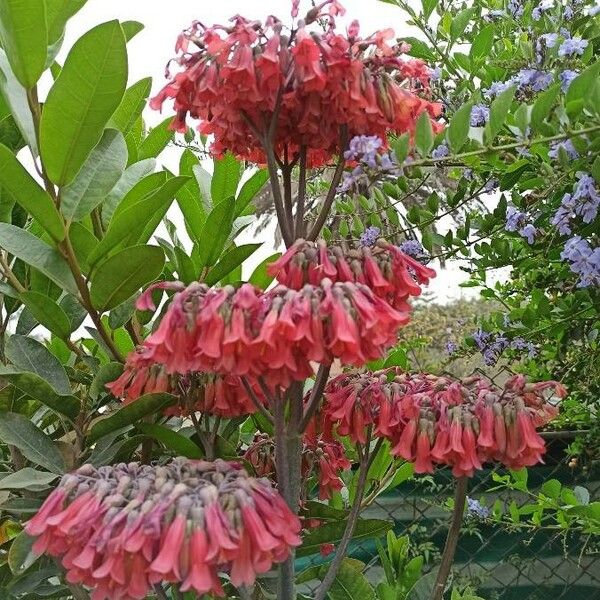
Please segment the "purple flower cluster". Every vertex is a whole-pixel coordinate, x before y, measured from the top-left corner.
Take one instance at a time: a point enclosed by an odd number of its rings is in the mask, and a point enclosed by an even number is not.
[[[597,217],[600,206],[600,193],[593,178],[587,173],[580,172],[572,194],[566,193],[563,197],[560,206],[551,220],[551,224],[556,226],[561,235],[568,235],[572,233],[570,221],[577,216],[581,217],[584,223],[589,224]]]
[[[477,500],[473,498],[467,496],[467,516],[480,519],[487,519],[491,514],[491,510],[487,507],[482,504]]]
[[[496,97],[513,85],[518,85],[518,91],[523,92],[529,89],[534,92],[539,92],[548,88],[553,83],[553,74],[539,69],[528,68],[521,70],[505,82],[493,82],[491,86],[484,91],[484,97],[489,100]]]
[[[471,108],[470,119],[470,125],[473,127],[482,127],[488,122],[490,114],[490,109],[486,105],[482,104],[476,104]]]
[[[588,45],[588,41],[584,39],[577,37],[573,37],[565,40],[560,46],[558,50],[558,55],[561,57],[577,55],[581,56],[585,50]]]
[[[399,249],[406,254],[415,258],[421,258],[427,255],[422,245],[418,240],[410,239],[403,242],[399,245]]]
[[[554,0],[543,0],[535,7],[532,12],[532,18],[536,21],[541,19],[543,13],[551,9],[554,4]]]
[[[449,340],[446,344],[445,349],[446,347],[446,352],[450,355],[454,354],[458,350],[458,346],[456,342]]]
[[[496,364],[506,349],[510,349],[518,351],[526,351],[529,358],[535,357],[537,353],[535,346],[521,337],[515,337],[512,341],[507,338],[506,334],[502,331],[494,335],[481,329],[473,333],[472,337],[483,357],[484,363],[488,366],[492,366]]]
[[[522,4],[519,0],[509,0],[507,8],[511,15],[516,19],[522,16],[524,12],[524,8]]]
[[[435,159],[440,159],[445,157],[449,155],[449,149],[447,145],[445,144],[440,144],[436,148],[435,147],[431,153],[431,157]]]
[[[382,139],[376,136],[359,135],[361,136],[356,136],[351,139],[348,150],[344,154],[345,160],[355,160],[360,161],[374,168],[377,166],[377,155],[383,144]]]
[[[578,287],[584,288],[593,286],[596,287],[600,286],[600,247],[592,248],[589,242],[579,236],[573,236],[565,245],[561,258],[571,263],[570,266],[571,271],[579,276]]]
[[[561,148],[565,151],[568,158],[572,160],[579,158],[579,154],[575,147],[570,139],[566,139],[568,140],[553,142],[548,154],[549,158],[555,160],[559,157],[559,153]]]
[[[373,246],[376,242],[380,234],[381,229],[375,226],[371,226],[366,228],[362,234],[360,238],[360,244],[363,246]]]
[[[529,244],[534,244],[537,230],[533,224],[529,222],[530,218],[528,214],[523,212],[512,206],[507,206],[505,230],[511,232],[517,232],[526,239]]]
[[[559,74],[559,79],[561,83],[561,90],[566,93],[570,86],[572,81],[579,75],[578,71],[566,69]]]

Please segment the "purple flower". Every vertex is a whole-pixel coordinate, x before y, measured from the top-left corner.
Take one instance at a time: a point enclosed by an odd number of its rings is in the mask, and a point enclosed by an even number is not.
[[[506,16],[506,13],[502,10],[494,9],[496,10],[492,10],[487,14],[483,16],[484,20],[488,22],[493,22],[498,20]]]
[[[467,516],[468,516],[480,519],[486,519],[491,516],[491,512],[489,508],[483,505],[477,500],[471,497],[467,497]]]
[[[497,180],[493,178],[487,181],[484,187],[484,191],[488,193],[490,193],[494,191],[498,188],[499,184],[498,180]]]
[[[558,40],[558,33],[547,33],[539,36],[536,46],[539,51],[544,46],[547,48],[551,48],[555,46]]]
[[[534,91],[542,91],[549,87],[553,81],[553,77],[552,73],[549,73],[535,69],[523,69],[516,74],[513,79],[514,82],[519,84],[520,91],[524,88],[529,87]]]
[[[474,332],[472,336],[476,344],[480,350],[484,350],[486,348],[487,344],[491,337],[490,333],[486,332],[480,328],[475,332]]]
[[[493,82],[491,86],[486,90],[484,92],[484,97],[489,100],[494,98],[499,95],[506,90],[513,84],[510,80],[506,82]]]
[[[561,148],[565,151],[569,159],[574,160],[579,158],[579,154],[575,147],[570,139],[566,140],[552,143],[551,148],[548,155],[551,159],[556,160],[559,156],[559,152]]]
[[[379,236],[381,229],[375,226],[371,226],[365,229],[360,238],[360,244],[363,246],[373,246],[376,242]]]
[[[589,7],[588,7],[586,12],[588,16],[595,16],[600,13],[600,2],[597,2],[595,6]]]
[[[338,191],[342,193],[347,192],[356,187],[362,182],[364,183],[368,183],[368,178],[364,172],[362,165],[357,165],[352,171],[351,173],[344,173],[344,177],[339,187],[338,186]]]
[[[448,156],[449,152],[449,148],[445,144],[441,144],[435,148],[431,153],[431,157],[435,159],[439,159]]]
[[[489,119],[490,109],[486,105],[482,104],[477,104],[472,107],[470,115],[470,125],[474,127],[480,127],[485,125]]]
[[[575,213],[583,218],[584,223],[589,224],[596,218],[600,204],[600,194],[597,190],[595,180],[588,173],[578,173],[579,180],[575,185],[572,200],[578,202],[575,206]]]
[[[463,170],[462,175],[465,179],[470,180],[474,179],[473,178],[473,170],[468,168]]]
[[[558,50],[558,55],[562,57],[576,55],[582,55],[588,44],[588,41],[578,37],[574,37],[565,40],[560,46]]]
[[[454,354],[458,349],[458,345],[453,341],[448,341],[446,344],[446,352],[450,355]]]
[[[579,276],[578,287],[600,286],[600,247],[592,248],[587,240],[583,239],[579,236],[575,236],[566,242],[564,249],[561,254],[561,258],[570,262],[570,267],[571,271]]]
[[[512,16],[516,19],[522,16],[524,12],[524,8],[519,0],[509,0],[508,5],[508,10]]]
[[[519,234],[527,240],[528,244],[532,245],[535,241],[535,237],[537,233],[537,230],[533,224],[527,224],[526,226],[519,230]]]
[[[562,203],[550,221],[558,230],[561,235],[568,235],[572,233],[570,225],[570,221],[573,215],[573,210],[568,205],[571,199],[571,194],[566,193],[563,197]]]
[[[578,71],[566,69],[559,74],[559,79],[561,83],[561,90],[566,93],[571,83],[578,75]]]
[[[552,8],[554,3],[553,0],[542,0],[539,5],[534,8],[532,12],[532,18],[536,21],[540,20],[542,14]]]
[[[348,150],[344,153],[344,157],[348,160],[363,160],[367,157],[375,156],[384,143],[378,136],[373,136],[359,135],[361,136],[356,136],[351,139]]]
[[[563,17],[567,20],[569,20],[574,16],[574,12],[571,6],[566,6],[564,9],[563,13]]]
[[[399,245],[399,249],[406,254],[415,258],[423,257],[426,254],[422,245],[419,241],[410,239],[403,242]]]
[[[526,225],[528,218],[527,214],[520,211],[514,206],[508,206],[506,212],[506,221],[505,230],[511,232],[515,232]]]

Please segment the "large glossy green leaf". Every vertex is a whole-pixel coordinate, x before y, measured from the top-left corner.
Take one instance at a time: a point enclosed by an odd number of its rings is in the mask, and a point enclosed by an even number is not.
[[[140,245],[126,248],[115,254],[99,265],[91,280],[91,289],[90,294],[93,305],[102,312],[114,308],[129,298],[143,286],[155,280],[161,274],[165,261],[165,256],[163,250],[157,246]]]
[[[26,88],[30,89],[36,84],[45,67],[48,41],[46,29],[45,0],[1,0],[0,5],[0,42],[6,53],[11,67],[19,82]]]
[[[240,265],[259,248],[262,244],[245,244],[247,245],[235,246],[226,252],[217,263],[209,272],[205,279],[206,284],[211,286],[217,283],[223,278]]]
[[[18,575],[25,572],[28,568],[32,566],[41,555],[35,554],[32,549],[35,539],[29,536],[23,531],[13,541],[9,550],[7,560],[9,567],[14,575]]]
[[[186,149],[181,156],[179,166],[179,175],[190,176],[190,180],[178,190],[176,197],[179,207],[184,217],[186,228],[191,239],[195,242],[199,242],[202,231],[202,227],[206,219],[206,209],[204,205],[202,195],[199,184],[194,175],[194,167],[199,167],[199,163],[198,159],[190,150]]]
[[[59,213],[50,196],[33,178],[18,160],[14,154],[5,146],[0,143],[0,186],[6,189],[16,201],[20,203],[26,211],[38,221],[55,240],[62,241],[65,236],[65,230]]]
[[[263,188],[268,180],[268,172],[264,169],[260,169],[249,178],[241,187],[238,197],[236,198],[235,213],[235,217],[240,216],[245,210],[248,205]]]
[[[331,586],[328,596],[330,600],[376,600],[375,591],[354,561],[348,559],[344,559],[334,580]],[[322,567],[322,576],[326,571],[328,567]]]
[[[149,394],[141,397],[134,402],[121,408],[109,416],[96,422],[91,429],[87,440],[92,443],[115,430],[123,428],[138,422],[146,415],[158,413],[167,407],[173,404],[177,401],[177,397],[169,394],[157,394]]]
[[[175,451],[178,455],[193,459],[203,458],[204,454],[200,448],[192,441],[183,435],[164,426],[150,423],[141,423],[136,426],[141,432],[158,441],[168,448]]]
[[[40,491],[47,489],[49,484],[56,479],[59,475],[55,473],[50,473],[34,469],[30,467],[26,467],[0,479],[0,490],[17,490]]]
[[[127,134],[135,122],[140,116],[145,105],[151,89],[152,82],[152,78],[145,78],[135,83],[126,90],[120,104],[111,118],[109,122],[109,126],[118,130],[125,134]]]
[[[63,473],[65,469],[65,464],[62,456],[58,448],[51,439],[28,418],[18,413],[3,412],[0,421],[0,439],[5,443],[17,447],[27,459],[41,466],[54,473]]]
[[[72,330],[70,321],[67,315],[61,307],[51,298],[41,293],[33,291],[28,291],[21,294],[20,298],[36,320],[54,334],[63,339],[68,337]]]
[[[87,0],[45,0],[46,10],[46,24],[48,39],[48,45],[51,45],[59,41],[63,34],[67,21],[79,11],[85,4]]]
[[[23,87],[16,78],[11,68],[5,53],[0,47],[0,90],[10,109],[15,122],[27,144],[32,150],[33,154],[37,156],[38,152],[35,131],[32,114],[29,108],[25,89]]]
[[[115,212],[105,236],[87,259],[91,265],[96,264],[100,258],[113,254],[125,246],[130,246],[148,241],[154,231],[166,213],[180,187],[189,179],[185,177],[174,177],[169,179],[155,191],[139,196],[132,189],[128,195]],[[153,174],[148,177],[152,178],[161,174]],[[143,182],[139,182],[138,186],[143,186]],[[126,204],[127,208],[123,208]]]
[[[70,384],[64,368],[60,362],[41,342],[29,337],[15,334],[9,337],[6,341],[5,353],[10,362],[17,368],[34,373],[43,378],[58,394],[65,395],[71,394]]]
[[[303,538],[303,544],[297,551],[297,557],[307,556],[318,553],[321,545],[327,543],[338,544],[342,537],[346,525],[344,521],[330,522],[310,530],[306,534]],[[393,522],[373,519],[361,519],[357,523],[352,540],[372,539],[386,534],[393,526]]]
[[[77,294],[77,288],[69,267],[59,252],[29,232],[8,223],[0,223],[0,246],[26,263],[37,269],[58,285],[72,293]]]
[[[75,178],[71,183],[64,187],[61,193],[61,211],[67,220],[79,221],[91,213],[93,209],[100,205],[122,176],[127,164],[127,149],[123,135],[120,131],[113,129],[106,129],[98,145],[93,149]]]
[[[172,121],[172,117],[169,117],[153,128],[150,131],[138,149],[138,160],[143,160],[149,158],[157,157],[174,137],[174,131],[169,127]]]
[[[214,160],[214,170],[211,185],[211,193],[212,201],[214,206],[236,194],[242,171],[242,163],[235,158],[231,153],[227,153],[223,158]]]
[[[40,128],[40,152],[50,179],[57,185],[65,185],[73,180],[91,151],[99,142],[106,124],[121,101],[127,81],[127,58],[124,34],[118,21],[110,21],[94,28],[85,34],[75,43],[68,56],[59,76],[50,91],[43,109]]]
[[[232,196],[217,204],[208,216],[204,225],[199,245],[199,254],[201,267],[210,267],[214,265],[221,254],[230,234],[233,224],[235,205],[235,198]]]

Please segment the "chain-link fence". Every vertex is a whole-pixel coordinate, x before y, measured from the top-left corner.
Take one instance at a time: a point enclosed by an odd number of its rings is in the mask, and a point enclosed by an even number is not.
[[[600,600],[600,539],[586,534],[565,533],[558,530],[527,525],[512,529],[475,516],[465,518],[458,546],[453,574],[456,582],[473,584],[480,596],[488,600]],[[453,493],[453,480],[449,470],[440,470],[433,476],[420,476],[379,497],[362,515],[366,518],[393,520],[396,534],[409,534],[414,553],[425,555],[428,570],[436,567],[443,548],[451,514],[444,506]],[[600,472],[569,468],[565,457],[566,439],[551,434],[547,441],[546,464],[529,469],[528,489],[534,490],[550,479],[556,479],[568,487],[582,486],[588,490],[592,501],[600,497]],[[506,475],[506,470],[499,468],[480,471],[470,482],[468,496],[490,508],[498,499],[507,508],[513,500],[519,507],[530,501],[523,493],[509,491],[489,491],[497,485],[492,476],[495,470]],[[351,556],[366,563],[366,575],[374,584],[384,579],[377,557],[375,539],[351,546]]]

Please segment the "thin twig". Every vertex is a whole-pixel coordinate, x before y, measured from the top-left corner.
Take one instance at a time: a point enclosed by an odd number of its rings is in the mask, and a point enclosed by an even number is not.
[[[242,376],[241,379],[243,385],[246,391],[252,402],[257,409],[270,423],[274,422],[272,414],[268,410],[261,402],[256,395],[245,376]]]
[[[300,432],[304,432],[310,421],[318,408],[325,386],[326,386],[330,371],[331,366],[320,364],[313,387],[299,428]]]
[[[304,235],[304,221],[305,203],[307,179],[306,177],[307,159],[307,149],[306,145],[302,145],[300,149],[298,190],[296,203],[295,226],[295,239],[302,238]]]

